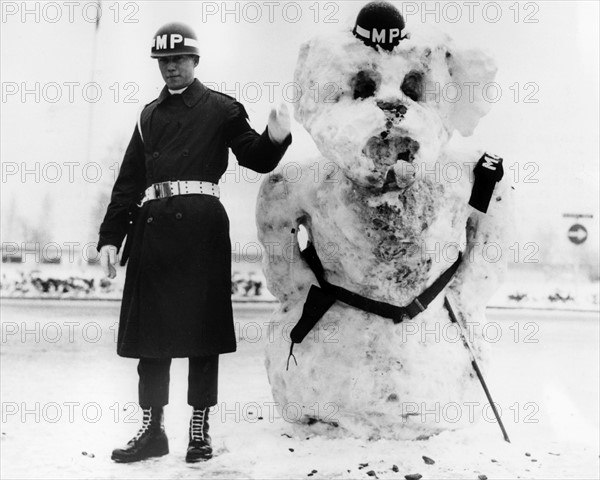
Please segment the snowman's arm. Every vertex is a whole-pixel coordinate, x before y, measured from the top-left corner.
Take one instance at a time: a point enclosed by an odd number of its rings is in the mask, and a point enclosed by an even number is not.
[[[462,301],[468,304],[484,306],[488,301],[504,278],[508,262],[512,255],[511,246],[513,220],[514,198],[514,190],[509,179],[506,177],[496,184],[487,212],[483,213],[474,209],[468,219],[466,229],[466,248],[464,254],[464,260],[456,275],[456,280],[453,284],[453,290],[459,290]]]
[[[258,237],[263,246],[263,267],[269,291],[283,303],[293,298],[303,296],[313,280],[313,274],[301,258],[297,237],[298,227],[306,216],[299,204],[297,190],[302,190],[302,182],[289,182],[278,170],[265,179],[260,189],[257,203],[256,216]]]

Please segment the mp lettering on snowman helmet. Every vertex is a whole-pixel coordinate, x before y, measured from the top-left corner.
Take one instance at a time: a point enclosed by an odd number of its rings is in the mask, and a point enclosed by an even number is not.
[[[370,47],[391,51],[398,45],[401,40],[408,38],[408,35],[402,36],[402,32],[405,27],[405,22],[399,10],[394,5],[378,0],[365,5],[360,11],[357,17],[352,33],[366,45]]]
[[[383,29],[379,30],[376,28],[374,28],[370,31],[364,28],[359,25],[356,25],[356,33],[361,37],[368,40],[375,42],[388,43],[392,43],[396,38],[400,37],[401,32],[399,28],[390,28],[389,30]],[[386,32],[389,34],[386,40]]]

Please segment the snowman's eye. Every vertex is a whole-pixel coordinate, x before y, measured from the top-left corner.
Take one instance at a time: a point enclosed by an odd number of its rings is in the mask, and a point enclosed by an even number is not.
[[[353,99],[363,99],[368,98],[374,95],[381,77],[377,72],[371,71],[359,71],[353,78],[351,84],[353,91]]]
[[[418,71],[413,70],[406,75],[401,86],[402,92],[408,97],[414,101],[418,101],[421,100],[423,93],[423,73]]]

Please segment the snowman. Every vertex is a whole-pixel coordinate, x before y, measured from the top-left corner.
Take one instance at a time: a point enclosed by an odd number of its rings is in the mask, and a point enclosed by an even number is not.
[[[295,118],[309,132],[322,156],[302,161],[300,175],[287,176],[285,163],[262,183],[257,205],[257,228],[265,251],[264,270],[268,288],[280,303],[271,320],[265,365],[275,401],[283,418],[295,424],[302,434],[310,433],[365,438],[415,439],[470,425],[487,404],[465,344],[484,370],[489,364],[489,344],[484,337],[486,304],[505,274],[513,190],[503,173],[502,158],[470,145],[466,140],[490,107],[482,89],[495,78],[496,66],[492,59],[479,49],[459,48],[447,35],[406,31],[402,14],[390,3],[372,2],[361,9],[354,27],[313,38],[301,46],[294,79],[303,94],[295,106]]]

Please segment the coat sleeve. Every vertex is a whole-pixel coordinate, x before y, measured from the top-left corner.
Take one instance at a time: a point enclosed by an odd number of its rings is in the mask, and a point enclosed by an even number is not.
[[[227,144],[232,150],[241,166],[248,168],[259,173],[268,173],[275,169],[281,159],[292,141],[291,133],[282,144],[276,144],[271,141],[267,129],[262,134],[258,134],[248,123],[248,116],[244,107],[239,102],[235,102],[229,107],[228,117],[225,126],[225,132]]]
[[[111,198],[107,211],[99,231],[99,240],[97,246],[98,252],[104,245],[114,245],[119,249],[128,230],[130,215],[133,208],[138,203],[145,188],[146,177],[143,141],[136,126],[120,167],[118,176],[112,191]]]

